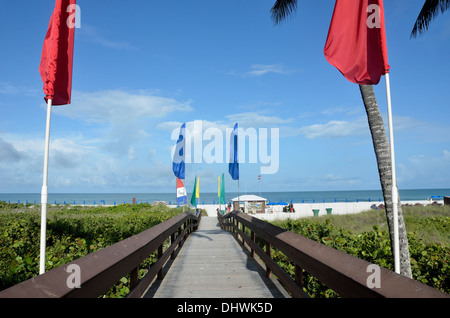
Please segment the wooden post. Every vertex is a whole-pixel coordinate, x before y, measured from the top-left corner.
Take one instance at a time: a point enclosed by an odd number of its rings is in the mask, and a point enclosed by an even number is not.
[[[163,244],[161,244],[158,248],[158,259],[160,259],[163,255]],[[160,281],[161,280],[163,279],[163,271],[162,266],[161,268],[158,272],[157,277]]]
[[[130,273],[130,290],[132,290],[137,284],[139,279],[138,278],[139,267],[135,267]]]
[[[255,234],[253,230],[251,230],[251,241],[254,242],[255,242]],[[251,248],[251,257],[254,258],[254,256],[255,252],[253,248]]]
[[[266,253],[270,258],[271,256],[271,244],[268,242],[266,242]],[[271,270],[267,264],[266,267],[266,275],[269,279],[271,275]]]
[[[302,289],[303,287],[303,272],[302,268],[300,268],[296,263],[295,265],[295,281]]]
[[[171,245],[174,244],[175,240],[175,233],[171,234]],[[175,259],[175,248],[171,254],[171,257],[170,257],[172,260]]]

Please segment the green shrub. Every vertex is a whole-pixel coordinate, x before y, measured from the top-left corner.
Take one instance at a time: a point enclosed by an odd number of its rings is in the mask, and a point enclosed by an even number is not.
[[[46,243],[46,271],[55,268],[146,230],[182,212],[181,209],[171,209],[163,205],[155,206],[147,204],[126,204],[121,206],[92,208],[80,207],[49,207],[48,211]],[[40,208],[29,209],[24,212],[17,212],[14,205],[1,203],[4,210],[0,210],[0,290],[10,287],[39,274]],[[120,297],[127,287],[120,288],[116,287],[128,280],[125,278],[106,295],[110,297]],[[151,256],[142,264],[143,270],[148,267],[155,258]]]
[[[272,222],[276,225],[346,253],[388,269],[393,270],[393,260],[389,233],[380,229],[378,225],[374,225],[371,231],[366,231],[355,235],[351,231],[333,226],[329,218],[318,220],[308,218],[295,220],[289,219],[282,222]],[[416,232],[409,232],[408,236],[413,279],[450,294],[450,269],[448,264],[450,256],[450,247],[435,243],[424,241]],[[304,272],[304,289],[311,297],[338,297],[338,295],[329,289],[315,278]],[[430,224],[438,228],[440,232],[448,236],[448,217],[442,216],[435,218],[419,218],[417,222],[423,225]],[[277,251],[274,254],[274,260],[294,278],[294,266],[281,252]]]

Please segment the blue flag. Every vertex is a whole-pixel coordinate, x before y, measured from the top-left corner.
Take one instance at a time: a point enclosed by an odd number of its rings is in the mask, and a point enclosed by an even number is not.
[[[180,132],[179,137],[177,141],[173,158],[173,171],[176,177],[180,179],[185,179],[185,124],[184,122],[180,128]]]
[[[238,124],[236,123],[230,137],[230,157],[229,168],[229,172],[233,180],[239,180],[239,173],[238,152]]]

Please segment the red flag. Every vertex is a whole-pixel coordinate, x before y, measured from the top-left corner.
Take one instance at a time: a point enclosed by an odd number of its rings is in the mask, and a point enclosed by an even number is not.
[[[324,50],[325,56],[329,63],[334,66],[350,81],[357,84],[378,84],[381,76],[389,72],[390,67],[388,64],[383,4],[383,0],[336,0],[334,11],[329,30],[327,39]]]
[[[39,69],[44,86],[43,89],[45,96],[44,100],[52,99],[52,105],[61,105],[70,104],[71,100],[72,72],[73,59],[74,37],[75,30],[73,21],[70,20],[76,16],[73,12],[76,4],[76,0],[56,0],[55,6],[44,42]]]

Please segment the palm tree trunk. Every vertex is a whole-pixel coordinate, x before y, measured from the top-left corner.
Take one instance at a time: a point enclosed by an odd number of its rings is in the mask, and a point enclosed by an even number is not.
[[[391,250],[394,251],[394,235],[393,216],[392,187],[392,175],[390,155],[390,149],[384,125],[376,98],[372,85],[360,85],[360,90],[366,111],[370,130],[372,138],[376,157],[381,185],[386,209],[386,215],[391,241]],[[398,207],[399,246],[400,252],[400,274],[412,278],[410,260],[409,247],[405,224],[402,213],[401,204]]]

